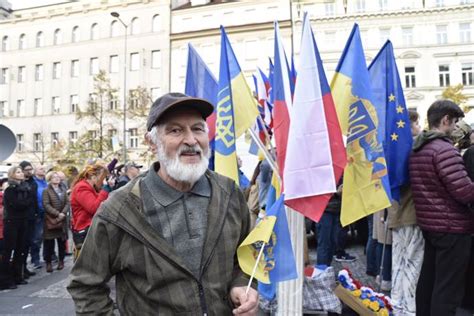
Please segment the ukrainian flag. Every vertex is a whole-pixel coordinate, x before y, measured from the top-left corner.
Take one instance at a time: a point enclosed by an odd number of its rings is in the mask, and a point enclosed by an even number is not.
[[[233,179],[239,184],[236,150],[235,140],[254,124],[259,113],[257,107],[257,103],[250,90],[236,58],[230,43],[223,27],[221,25],[221,51],[219,81],[218,87],[216,129],[215,148],[215,171],[221,174]]]
[[[347,138],[346,148],[348,163],[344,173],[342,199],[341,224],[345,226],[361,218],[390,206],[391,202],[390,186],[383,145],[384,118],[381,114],[385,108],[384,104],[377,104],[373,96],[369,74],[366,64],[358,26],[356,23],[351,33],[336,70],[336,73],[331,84],[331,88],[342,132]]]

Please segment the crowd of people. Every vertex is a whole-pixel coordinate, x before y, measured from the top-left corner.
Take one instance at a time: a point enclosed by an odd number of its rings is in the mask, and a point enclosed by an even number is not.
[[[254,282],[248,289],[248,276],[243,274],[236,261],[236,250],[265,209],[272,175],[270,164],[263,158],[258,164],[250,181],[240,171],[241,187],[208,169],[210,153],[205,120],[214,110],[209,102],[177,93],[168,93],[153,102],[147,122],[147,138],[157,161],[146,172],[140,173],[141,166],[131,162],[118,166],[116,158],[107,165],[98,163],[87,164],[80,173],[76,168],[68,168],[65,173],[56,168],[34,167],[27,161],[11,168],[2,186],[3,224],[0,228],[1,253],[0,288],[13,289],[35,273],[27,268],[26,259],[30,258],[33,269],[41,268],[40,251],[42,245],[46,272],[52,272],[55,255],[58,270],[64,269],[64,256],[68,254],[68,229],[72,232],[75,263],[68,288],[75,302],[77,313],[109,313],[114,307],[106,284],[111,277],[116,276],[117,308],[127,314],[136,311],[155,313],[159,311],[172,314],[201,310],[205,314],[256,314],[258,296]],[[447,99],[432,103],[427,113],[428,129],[421,131],[418,112],[409,111],[413,141],[413,149],[409,159],[410,183],[401,188],[400,199],[390,207],[367,217],[366,274],[375,278],[383,291],[390,292],[396,315],[454,315],[459,306],[473,307],[474,270],[472,235],[474,231],[474,136],[470,127],[461,121],[464,115],[459,106]],[[331,266],[333,260],[350,262],[357,259],[344,250],[348,230],[340,225],[341,194],[344,189],[342,178],[320,221],[311,225],[316,234],[318,267]]]
[[[40,164],[33,166],[29,161],[23,161],[17,166],[13,166],[8,170],[7,178],[1,179],[0,200],[0,289],[15,289],[19,285],[28,284],[27,278],[36,274],[35,270],[45,268],[48,273],[52,273],[54,269],[63,270],[65,256],[74,254],[76,258],[80,250],[85,235],[84,231],[90,226],[92,218],[100,205],[108,196],[109,192],[122,186],[139,174],[140,165],[131,162],[116,166],[117,160],[113,160],[109,165],[98,163],[88,164],[79,174],[77,168],[70,166],[63,171],[58,167],[48,167]],[[69,235],[73,235],[74,245],[69,241]],[[53,262],[57,262],[57,266],[53,268]],[[44,265],[41,261],[41,248]],[[26,260],[30,259],[29,266]],[[74,253],[70,252],[73,247]]]

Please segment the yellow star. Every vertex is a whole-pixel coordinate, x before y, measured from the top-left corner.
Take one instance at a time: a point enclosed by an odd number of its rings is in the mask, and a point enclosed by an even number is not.
[[[396,133],[392,133],[391,136],[392,141],[398,141],[398,135]]]
[[[403,113],[404,110],[402,106],[398,105],[396,108],[397,113]]]
[[[404,128],[405,126],[405,122],[403,120],[399,120],[397,123],[397,127],[400,128]]]
[[[390,94],[389,97],[389,102],[395,101],[395,96],[392,94]]]

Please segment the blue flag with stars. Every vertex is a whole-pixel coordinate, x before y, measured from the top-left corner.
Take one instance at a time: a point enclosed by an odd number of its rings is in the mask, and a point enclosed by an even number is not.
[[[385,112],[385,130],[382,132],[385,137],[383,144],[387,165],[392,198],[400,203],[400,187],[409,182],[408,165],[409,156],[412,146],[412,139],[410,123],[401,83],[394,55],[392,43],[387,41],[375,58],[369,67],[369,70],[375,103],[381,106],[378,112]]]

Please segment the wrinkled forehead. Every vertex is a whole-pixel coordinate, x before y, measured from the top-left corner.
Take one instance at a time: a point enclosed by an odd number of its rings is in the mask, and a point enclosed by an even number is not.
[[[200,112],[196,110],[189,107],[185,107],[187,108],[182,108],[171,111],[165,113],[160,120],[159,125],[167,126],[172,125],[187,125],[191,126],[202,122],[205,126],[205,121],[202,116]]]

